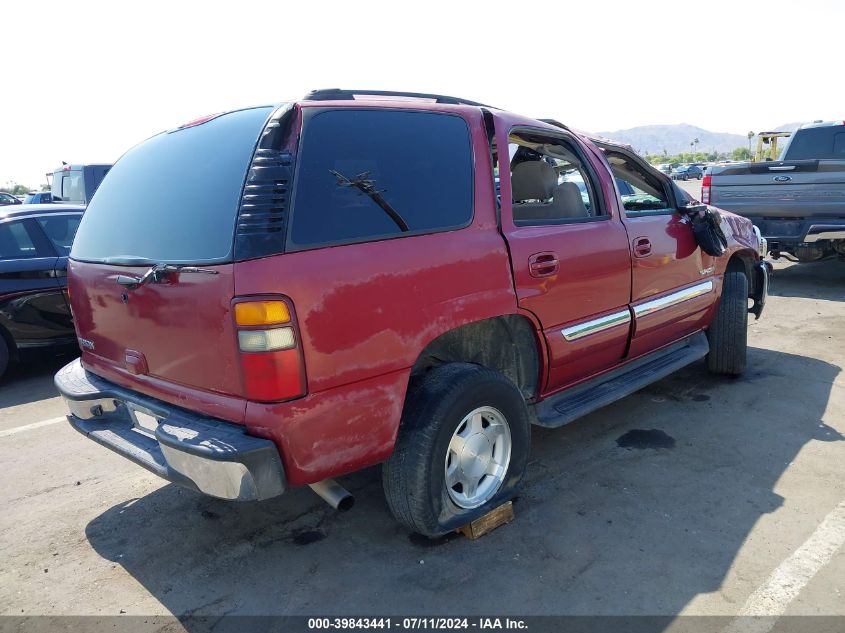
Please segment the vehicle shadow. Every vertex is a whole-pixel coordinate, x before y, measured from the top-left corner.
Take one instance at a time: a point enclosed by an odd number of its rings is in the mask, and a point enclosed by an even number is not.
[[[379,470],[374,468],[343,478],[358,500],[352,511],[337,515],[305,487],[263,503],[232,504],[204,498],[171,485],[110,508],[87,525],[86,536],[98,555],[121,566],[190,630],[204,630],[191,616],[252,615],[543,614],[674,615],[701,593],[717,591],[756,522],[784,502],[773,489],[799,451],[810,442],[839,442],[845,437],[821,422],[839,367],[818,360],[764,349],[750,348],[748,373],[736,381],[712,377],[701,362],[560,430],[535,429],[532,457],[523,494],[515,503],[516,521],[474,542],[455,536],[431,542],[409,534],[393,521],[382,498]],[[771,397],[788,391],[790,399]]]
[[[812,298],[830,301],[845,301],[845,263],[834,258],[818,262],[800,263],[785,267],[776,269],[770,280],[769,294],[776,296]]]
[[[0,379],[0,408],[11,407],[58,396],[58,392],[53,382],[54,375],[63,366],[72,360],[79,353],[66,352],[45,354],[30,358],[24,362],[10,364],[7,371]]]

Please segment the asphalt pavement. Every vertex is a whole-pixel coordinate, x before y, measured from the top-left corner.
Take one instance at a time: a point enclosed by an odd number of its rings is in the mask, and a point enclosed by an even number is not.
[[[306,487],[267,502],[238,504],[208,499],[167,483],[77,434],[62,418],[65,409],[52,384],[52,375],[69,357],[13,369],[0,383],[0,461],[5,483],[0,493],[0,614],[180,615],[265,614],[465,614],[750,615],[845,614],[845,388],[841,370],[845,357],[845,263],[831,261],[814,264],[777,264],[764,317],[749,326],[749,370],[739,380],[711,377],[701,362],[559,430],[535,429],[525,488],[515,504],[515,521],[474,542],[458,536],[431,542],[410,535],[391,518],[383,499],[377,467],[341,479],[358,500],[352,511],[338,515]]]

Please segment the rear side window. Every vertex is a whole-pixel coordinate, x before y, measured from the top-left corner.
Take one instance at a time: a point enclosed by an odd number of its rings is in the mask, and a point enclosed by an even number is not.
[[[465,226],[471,221],[473,204],[473,177],[471,144],[467,123],[458,115],[424,112],[347,109],[315,112],[306,117],[299,154],[290,235],[291,249],[364,241],[453,229]]]
[[[52,215],[36,219],[43,231],[55,248],[56,252],[61,256],[67,256],[70,252],[74,237],[81,219],[80,215]]]
[[[35,258],[39,256],[35,246],[24,224],[24,221],[13,221],[9,222],[0,223],[0,260]]]
[[[162,263],[210,264],[231,261],[235,224],[245,178],[258,139],[272,108],[263,107],[233,112],[194,126],[160,134],[131,149],[112,167],[86,209],[71,251],[71,258],[95,262],[138,259]]]
[[[845,160],[845,127],[841,126],[824,126],[826,127],[808,128],[802,129],[797,131],[785,151],[784,156],[786,160],[810,160],[815,159],[826,160]]]

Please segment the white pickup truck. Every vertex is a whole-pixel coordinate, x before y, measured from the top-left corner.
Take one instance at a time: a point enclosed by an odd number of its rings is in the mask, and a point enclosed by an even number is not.
[[[777,161],[720,165],[709,168],[703,179],[701,201],[749,218],[768,241],[769,252],[776,258],[785,254],[802,262],[819,260],[836,254],[845,259],[845,120],[805,124],[792,135]]]

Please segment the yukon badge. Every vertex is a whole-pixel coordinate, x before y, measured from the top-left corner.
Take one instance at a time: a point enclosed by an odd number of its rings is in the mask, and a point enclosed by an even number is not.
[[[95,348],[95,344],[90,340],[78,336],[78,341],[81,348],[93,351]]]
[[[774,181],[780,183],[787,182],[791,181],[791,177],[786,175],[778,175],[773,178]]]

